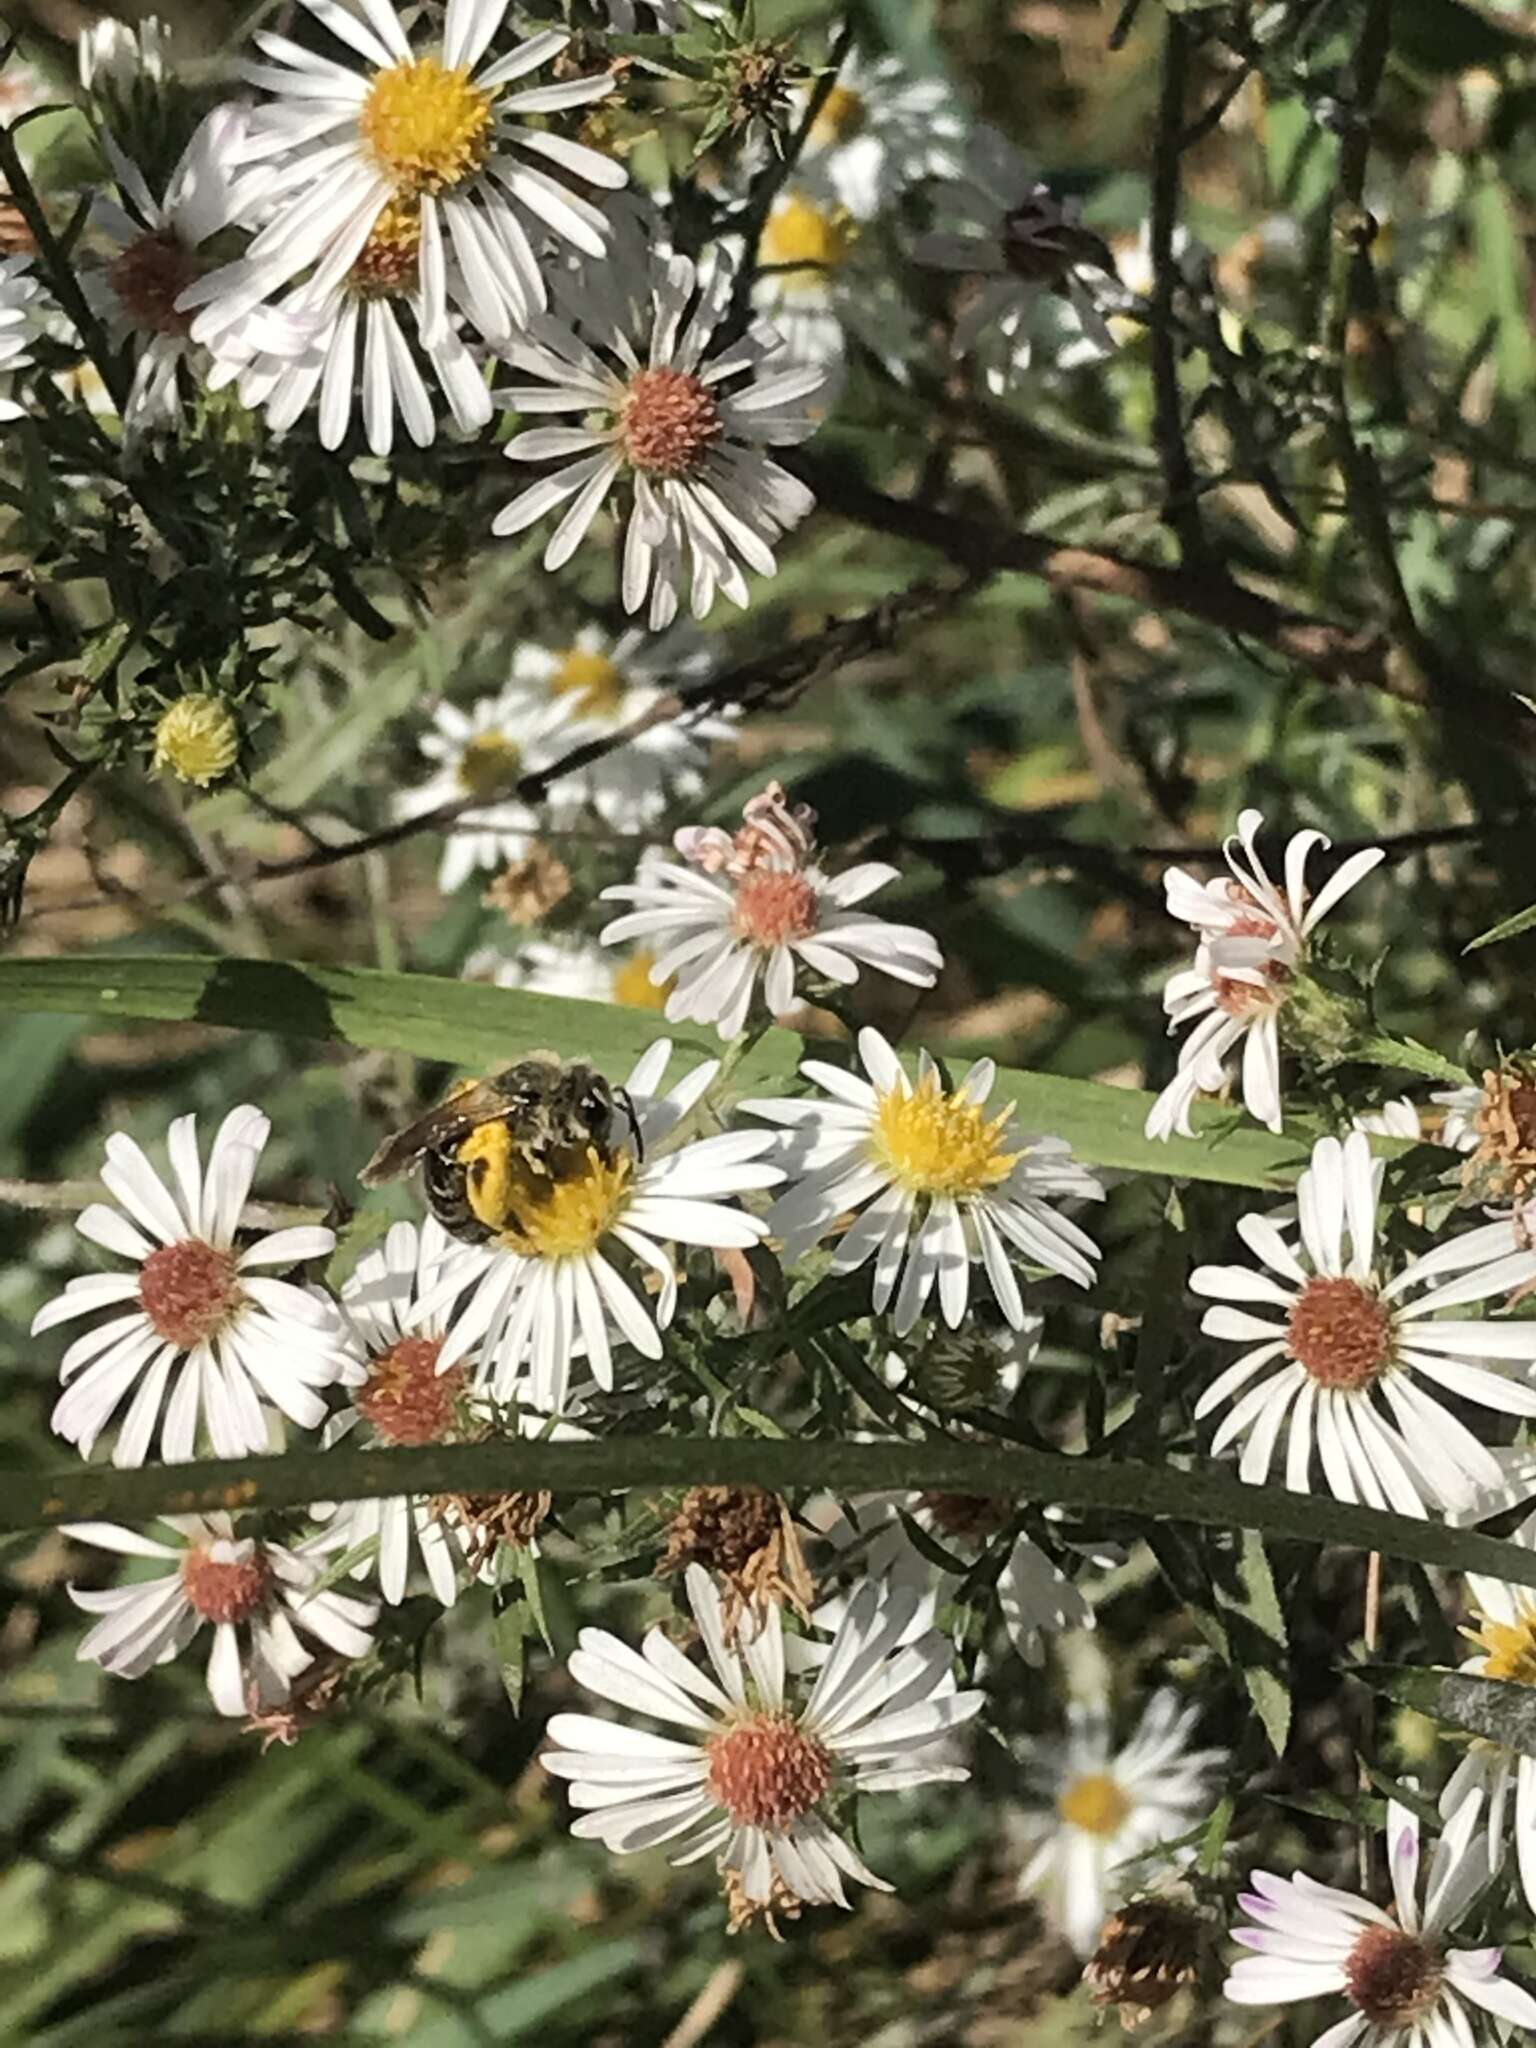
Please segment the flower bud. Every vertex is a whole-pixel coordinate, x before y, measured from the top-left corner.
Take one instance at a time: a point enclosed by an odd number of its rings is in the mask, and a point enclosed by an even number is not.
[[[180,781],[206,789],[229,772],[238,758],[241,740],[240,726],[230,706],[218,697],[205,693],[190,693],[171,703],[156,724],[152,765],[157,772],[168,772]]]

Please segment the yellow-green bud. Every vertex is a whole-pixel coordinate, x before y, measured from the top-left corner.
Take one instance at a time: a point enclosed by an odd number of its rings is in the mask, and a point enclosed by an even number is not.
[[[156,725],[152,766],[158,771],[172,773],[178,780],[205,788],[222,778],[235,764],[240,749],[240,726],[226,702],[210,694],[194,693],[179,698],[168,707]]]

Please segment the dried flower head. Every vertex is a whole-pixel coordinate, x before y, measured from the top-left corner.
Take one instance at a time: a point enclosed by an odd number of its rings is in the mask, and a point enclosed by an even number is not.
[[[1105,1923],[1098,1948],[1085,1967],[1083,1976],[1096,2006],[1115,2006],[1125,2030],[1134,2031],[1184,1986],[1198,1982],[1211,1947],[1212,1926],[1190,1902],[1165,1895],[1133,1900],[1112,1914]]]
[[[806,1621],[815,1599],[815,1583],[805,1563],[800,1540],[786,1503],[777,1495],[754,1486],[705,1486],[690,1490],[669,1526],[666,1550],[657,1567],[657,1576],[668,1577],[697,1563],[724,1580],[729,1590],[724,1609],[728,1631],[734,1633],[746,1609],[789,1604]]]
[[[431,1498],[430,1512],[463,1539],[468,1569],[474,1574],[483,1571],[501,1548],[524,1551],[533,1547],[537,1533],[551,1511],[553,1495],[547,1491],[516,1491],[498,1494],[445,1493]]]
[[[1468,1191],[1477,1201],[1524,1202],[1536,1188],[1536,1072],[1519,1061],[1510,1061],[1482,1075],[1482,1096],[1470,1119],[1478,1141],[1463,1169],[1463,1181]]]

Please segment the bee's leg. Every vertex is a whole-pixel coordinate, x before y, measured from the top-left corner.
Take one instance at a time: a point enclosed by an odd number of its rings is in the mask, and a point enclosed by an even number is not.
[[[618,1087],[613,1090],[615,1100],[622,1106],[633,1135],[637,1158],[640,1163],[644,1162],[644,1139],[642,1127],[631,1096],[626,1088]]]

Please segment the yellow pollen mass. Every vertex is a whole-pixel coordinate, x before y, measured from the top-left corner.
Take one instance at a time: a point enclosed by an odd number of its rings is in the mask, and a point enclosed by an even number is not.
[[[402,194],[435,194],[453,187],[480,170],[490,152],[492,121],[492,94],[472,85],[467,68],[446,68],[438,59],[428,57],[396,65],[375,75],[358,119],[364,145]]]
[[[413,290],[417,282],[421,227],[420,206],[412,200],[390,202],[382,209],[349,275],[352,288],[365,296],[394,296]]]
[[[485,799],[507,793],[516,782],[521,771],[521,750],[507,735],[497,732],[488,732],[476,736],[467,743],[457,765],[457,780],[466,794]]]
[[[865,126],[868,116],[867,104],[859,93],[840,85],[834,85],[826,97],[815,118],[808,138],[813,147],[821,148],[852,140]]]
[[[606,1161],[593,1147],[587,1148],[585,1169],[557,1180],[529,1178],[512,1190],[510,1218],[498,1237],[502,1247],[522,1255],[552,1259],[581,1256],[593,1250],[627,1206],[633,1163],[626,1153]]]
[[[1103,1772],[1079,1776],[1067,1786],[1058,1799],[1058,1815],[1064,1822],[1082,1831],[1101,1837],[1110,1837],[1117,1833],[1131,1812],[1131,1801],[1111,1776]]]
[[[771,212],[760,241],[759,262],[762,267],[805,266],[800,271],[786,270],[775,280],[781,289],[792,294],[813,294],[824,290],[828,274],[841,266],[850,252],[857,230],[850,216],[841,208],[822,208],[800,193],[791,193]]]
[[[625,694],[623,674],[612,660],[598,652],[573,647],[563,653],[548,685],[551,696],[576,695],[580,712],[615,718],[621,710]]]
[[[1000,1137],[1013,1112],[1008,1104],[989,1120],[980,1107],[945,1092],[936,1073],[926,1073],[909,1096],[893,1091],[878,1097],[872,1134],[873,1152],[899,1185],[915,1195],[973,1196],[1005,1179],[1024,1152],[1001,1150]]]
[[[1536,1686],[1536,1608],[1531,1608],[1514,1623],[1502,1623],[1477,1615],[1478,1628],[1462,1631],[1485,1655],[1482,1676]]]
[[[674,983],[670,978],[659,986],[649,979],[655,956],[647,950],[638,950],[614,970],[611,985],[612,1000],[620,1005],[657,1011],[663,1010]]]

